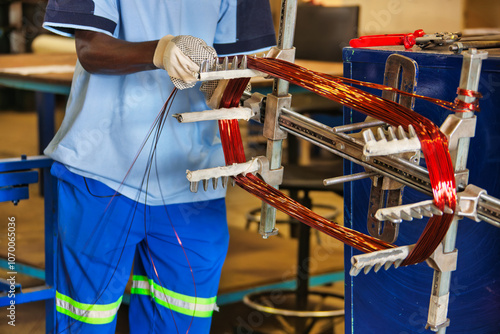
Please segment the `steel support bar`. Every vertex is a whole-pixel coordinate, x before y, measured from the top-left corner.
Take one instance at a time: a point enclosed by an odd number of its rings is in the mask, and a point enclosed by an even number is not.
[[[443,271],[435,270],[434,272],[430,304],[427,324],[427,328],[440,334],[445,334],[450,322],[447,316],[451,277],[452,271]],[[487,53],[478,53],[476,49],[464,54],[459,88],[467,90],[477,91],[479,84],[482,60],[487,57]],[[469,151],[470,138],[465,137],[458,139],[458,146],[452,160],[456,172],[461,172],[465,170]],[[455,248],[459,217],[455,216],[443,241],[443,254],[454,252]],[[474,112],[457,112],[455,116],[466,119],[474,117]],[[464,96],[457,97],[467,103],[473,102],[473,98]]]
[[[283,50],[291,49],[293,46],[293,41],[295,29],[297,6],[297,0],[282,0],[281,9],[281,14],[278,41],[278,49]],[[270,235],[276,234],[275,224],[276,218],[276,209],[263,201],[261,213],[261,223],[258,230],[265,239]],[[273,170],[281,167],[282,139],[268,139],[267,146],[267,150],[266,154],[269,161],[269,169]],[[277,97],[284,97],[288,95],[289,85],[287,81],[275,78],[273,86],[273,95]]]

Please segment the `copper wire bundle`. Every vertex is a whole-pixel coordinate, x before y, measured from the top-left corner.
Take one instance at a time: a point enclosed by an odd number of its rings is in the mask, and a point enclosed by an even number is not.
[[[240,175],[235,177],[236,184],[256,196],[260,199],[292,217],[337,239],[347,244],[364,252],[369,252],[394,247],[393,245],[351,229],[342,226],[328,220],[300,204],[252,174]],[[238,163],[246,162],[239,126],[237,120],[221,120],[219,123],[220,132],[227,165]],[[245,88],[247,87],[248,79],[233,79],[228,85],[222,99],[220,107],[225,108],[233,107],[239,105],[239,100]]]
[[[419,138],[428,169],[436,206],[443,212],[446,205],[455,211],[456,200],[455,180],[447,140],[434,123],[419,114],[392,101],[386,100],[355,87],[350,86],[342,82],[352,83],[379,89],[391,89],[384,86],[360,82],[348,79],[326,75],[308,70],[292,63],[270,58],[248,58],[248,67],[271,75],[297,85],[370,116],[374,117],[394,126],[401,126],[407,131],[410,124],[414,127]],[[356,231],[332,223],[314,213],[252,175],[235,177],[237,184],[271,205],[297,219],[362,251],[367,252],[390,248],[394,246]],[[408,265],[422,262],[432,254],[445,235],[453,218],[453,214],[445,214],[441,216],[435,216],[430,219],[413,250],[402,265]],[[227,164],[245,161],[241,137],[236,121],[220,121],[219,125]],[[235,79],[229,84],[221,103],[221,107],[236,107],[249,79]],[[425,98],[430,101],[449,109],[454,108],[451,103],[435,99]]]

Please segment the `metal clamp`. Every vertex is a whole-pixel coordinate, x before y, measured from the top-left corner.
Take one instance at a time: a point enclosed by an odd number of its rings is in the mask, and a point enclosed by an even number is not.
[[[294,62],[295,60],[295,47],[288,49],[281,49],[275,46],[270,49],[267,55],[267,57],[278,59],[290,62]]]
[[[258,157],[259,165],[258,174],[262,177],[265,182],[272,186],[277,186],[281,184],[283,180],[283,172],[284,168],[282,167],[275,169],[270,169],[268,157],[260,156]]]
[[[230,61],[228,56],[220,60],[221,59],[212,60],[206,60],[201,63],[200,70],[198,74],[198,81],[206,81],[239,78],[262,76],[264,77],[268,75],[259,71],[247,68],[247,56],[245,55],[240,58],[237,56],[232,57]]]
[[[283,167],[271,170],[269,168],[269,162],[267,158],[263,156],[259,156],[244,163],[237,163],[227,166],[218,167],[203,169],[194,171],[186,170],[186,176],[190,183],[190,190],[193,192],[198,192],[198,183],[202,181],[204,190],[207,191],[209,180],[212,180],[213,189],[217,189],[218,183],[218,179],[222,178],[222,186],[226,188],[229,178],[242,174],[245,175],[249,173],[253,174],[258,173],[264,180],[267,183],[274,186],[281,184],[283,179]]]
[[[363,131],[363,136],[366,144],[363,149],[363,154],[366,156],[375,156],[395,154],[418,151],[421,149],[420,142],[413,127],[411,124],[408,128],[409,135],[406,134],[402,126],[399,126],[396,131],[394,127],[389,127],[387,131],[387,137],[382,128],[377,128],[377,134],[379,139],[377,140],[372,130],[370,129]]]
[[[434,252],[425,262],[432,268],[441,272],[447,272],[456,270],[457,262],[458,250],[454,249],[452,252],[444,253],[443,246],[441,242]]]
[[[236,107],[234,108],[222,108],[218,109],[208,110],[197,112],[193,112],[174,114],[173,117],[177,119],[179,123],[186,123],[202,121],[219,120],[248,120],[255,116],[254,110],[249,108]]]
[[[403,220],[412,222],[413,218],[421,219],[424,217],[431,217],[435,215],[444,215],[442,211],[434,205],[433,200],[427,200],[421,202],[378,209],[375,214],[375,218],[381,221],[389,220],[394,223],[401,223]],[[446,206],[445,205],[444,212],[448,214],[454,213],[452,209]]]
[[[351,265],[350,276],[357,276],[363,269],[365,274],[368,274],[373,267],[376,273],[383,267],[387,270],[393,265],[397,269],[415,246],[415,245],[404,246],[358,255],[351,257]]]
[[[253,115],[251,118],[259,122],[261,122],[261,118],[263,113],[263,110],[265,110],[265,106],[266,96],[260,93],[256,92],[243,102],[244,107],[251,109]]]
[[[476,121],[477,119],[475,116],[470,118],[461,118],[454,114],[450,114],[445,120],[439,129],[448,137],[448,145],[450,152],[456,150],[458,146],[458,142],[460,138],[471,138],[475,136]]]
[[[280,128],[279,121],[279,116],[282,108],[289,108],[291,104],[291,94],[286,94],[288,96],[280,97],[270,94],[266,98],[266,108],[264,125],[263,134],[267,139],[275,140],[279,140],[286,139],[287,133]]]
[[[478,213],[477,211],[478,205],[480,198],[483,194],[487,194],[486,190],[485,190],[474,185],[468,185],[463,192],[458,193],[458,205],[460,209],[459,216],[466,217],[470,218],[479,223],[482,220],[478,217]]]

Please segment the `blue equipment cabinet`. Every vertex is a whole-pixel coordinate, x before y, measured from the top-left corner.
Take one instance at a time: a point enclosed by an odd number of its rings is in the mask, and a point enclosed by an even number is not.
[[[371,272],[353,277],[349,275],[351,257],[360,253],[350,247],[345,247],[345,295],[346,305],[345,309],[346,333],[366,334],[373,333],[405,334],[432,332],[425,329],[433,276],[433,270],[424,263],[409,267]],[[463,219],[459,223],[456,247],[458,251],[457,270],[452,273],[448,317],[451,322],[445,333],[477,334],[500,333],[500,229],[486,223]],[[418,63],[419,70],[416,94],[454,101],[458,87],[463,56],[448,52],[394,51],[402,48],[386,48],[382,50],[345,48],[343,52],[344,66],[344,75],[349,78],[382,84],[386,59],[390,54],[398,53],[413,59]],[[477,114],[476,136],[472,138],[467,166],[470,171],[469,182],[488,191],[489,195],[500,198],[500,53],[489,52],[489,58],[483,61],[479,91],[484,95],[480,102],[481,111]],[[369,179],[346,184],[344,192],[345,210],[345,225],[367,234],[367,219],[370,185]],[[427,220],[415,220],[401,224],[397,245],[408,245],[416,242],[426,224]],[[427,102],[417,100],[414,109],[440,126],[450,112]],[[403,204],[416,202],[429,198],[405,186]],[[344,124],[363,121],[365,116],[350,109],[344,109]],[[359,166],[346,161],[345,174],[365,171]],[[379,95],[380,91],[370,91]]]

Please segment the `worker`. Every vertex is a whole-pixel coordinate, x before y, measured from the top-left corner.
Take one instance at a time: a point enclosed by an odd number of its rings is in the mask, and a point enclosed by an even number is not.
[[[114,333],[117,314],[133,263],[129,322],[131,333],[209,333],[212,311],[217,310],[216,299],[221,269],[228,248],[228,233],[225,209],[225,191],[221,188],[191,194],[185,170],[195,170],[223,165],[224,161],[216,121],[180,125],[171,114],[207,110],[207,104],[196,80],[201,60],[223,55],[250,53],[267,49],[276,43],[268,0],[159,0],[143,1],[121,0],[48,0],[44,28],[62,35],[74,36],[78,58],[64,120],[59,130],[44,152],[55,160],[51,173],[58,178],[59,210],[59,233],[56,294],[57,326],[54,333]],[[174,84],[181,89],[171,101],[170,114],[154,123],[174,88]]]

